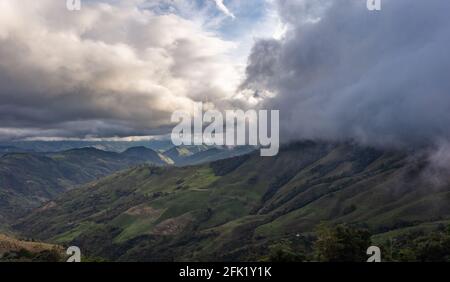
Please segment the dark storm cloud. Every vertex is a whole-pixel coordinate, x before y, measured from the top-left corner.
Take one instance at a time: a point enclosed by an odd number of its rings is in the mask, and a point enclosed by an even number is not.
[[[308,0],[286,1],[278,1],[280,16],[289,28],[283,40],[265,40],[257,42],[249,59],[247,79],[241,88],[259,91],[272,91],[277,97],[267,100],[261,106],[280,109],[282,135],[293,139],[314,138],[333,140],[355,140],[366,144],[387,146],[424,145],[450,139],[450,57],[448,53],[450,42],[450,2],[439,0],[384,0],[380,13],[367,11],[365,0],[316,1]]]

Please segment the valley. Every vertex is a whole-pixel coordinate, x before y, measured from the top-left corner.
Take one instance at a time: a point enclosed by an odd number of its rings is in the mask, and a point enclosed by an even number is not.
[[[286,241],[300,251],[310,253],[316,229],[323,222],[333,225],[346,224],[370,230],[373,241],[382,244],[391,238],[413,230],[434,230],[450,221],[450,179],[447,174],[431,169],[425,156],[396,151],[383,151],[347,143],[337,144],[314,142],[300,142],[282,148],[278,157],[264,158],[255,153],[198,165],[178,167],[141,165],[127,170],[123,170],[63,193],[50,202],[22,218],[13,228],[22,235],[53,243],[78,246],[91,256],[117,261],[250,261],[263,259],[273,245]],[[429,181],[440,177],[440,182]]]
[[[162,153],[143,146],[129,148],[120,153],[100,150],[92,147],[77,148],[59,152],[34,152],[15,146],[4,146],[3,154],[0,158],[0,229],[8,229],[8,224],[23,216],[28,212],[53,199],[59,195],[75,187],[107,176],[115,172],[142,164],[147,164],[153,166],[168,166],[175,165],[180,166],[211,161],[250,152],[253,148],[239,149],[211,148],[206,146],[198,148],[191,147],[175,148]]]

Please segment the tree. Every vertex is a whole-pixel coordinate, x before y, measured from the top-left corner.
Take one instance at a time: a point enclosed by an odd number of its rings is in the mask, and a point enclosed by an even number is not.
[[[371,244],[370,239],[371,235],[367,230],[354,228],[347,225],[339,225],[332,227],[322,224],[316,230],[317,239],[314,245],[315,256],[318,261],[331,262],[363,262],[367,260],[366,250]]]
[[[450,235],[443,233],[435,233],[424,237],[420,238],[415,241],[416,246],[417,260],[425,262],[450,262]]]
[[[291,242],[287,240],[283,240],[279,242],[270,246],[269,247],[269,254],[261,261],[270,262],[301,262],[305,260],[305,257],[303,253],[294,251],[291,246]]]

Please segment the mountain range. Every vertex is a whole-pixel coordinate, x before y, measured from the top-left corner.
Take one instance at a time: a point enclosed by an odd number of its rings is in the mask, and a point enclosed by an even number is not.
[[[382,242],[413,229],[432,229],[450,222],[450,178],[447,173],[433,167],[428,158],[419,152],[411,152],[375,149],[349,143],[335,144],[306,141],[285,146],[275,158],[260,157],[256,152],[200,165],[179,167],[169,166],[161,167],[142,165],[107,176],[61,194],[21,219],[13,228],[22,235],[54,243],[80,246],[88,255],[118,261],[252,261],[265,257],[272,244],[286,240],[305,250],[310,248],[314,229],[323,222],[334,224],[346,223],[370,230],[374,240]]]
[[[242,153],[232,150],[203,148],[202,150],[190,148],[180,148],[190,156],[185,159],[180,156],[174,161],[167,155],[155,151],[146,147],[141,146],[129,148],[121,153],[105,151],[90,147],[74,149],[60,152],[41,153],[31,152],[20,152],[20,147],[4,147],[3,154],[0,158],[0,227],[22,216],[29,211],[65,192],[79,185],[107,176],[114,172],[142,164],[148,164],[153,166],[182,165],[190,164],[192,157],[192,162],[200,163],[215,159],[226,158],[228,154],[232,155]],[[203,152],[199,157],[196,152]]]
[[[158,152],[162,151],[166,151],[172,148],[173,145],[170,139],[152,139],[154,140],[140,141],[74,141],[67,140],[59,141],[13,141],[5,142],[7,141],[0,142],[0,154],[5,149],[9,148],[16,152],[58,152],[89,147],[101,150],[115,152],[119,153],[133,147],[141,147],[143,146]]]

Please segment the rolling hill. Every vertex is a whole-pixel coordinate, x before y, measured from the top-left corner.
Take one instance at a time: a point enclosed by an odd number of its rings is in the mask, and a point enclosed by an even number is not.
[[[444,171],[433,169],[425,157],[418,153],[376,150],[347,143],[337,144],[303,142],[284,147],[275,158],[261,158],[257,152],[251,154],[191,167],[153,167],[144,165],[114,174],[63,194],[32,213],[14,227],[26,236],[55,243],[68,243],[80,246],[88,254],[114,260],[137,261],[231,261],[254,260],[264,256],[269,245],[280,240],[304,240],[321,222],[354,224],[367,228],[381,241],[386,234],[398,233],[407,229],[433,226],[450,220],[450,176]]]
[[[129,149],[122,154],[104,151],[93,148],[83,148],[54,153],[8,153],[0,157],[0,226],[16,218],[22,216],[31,209],[35,208],[45,202],[74,187],[108,175],[114,172],[144,163],[159,165],[165,164],[163,160],[157,157],[157,153],[149,149],[145,149],[145,153],[138,156],[132,154],[133,150]]]

